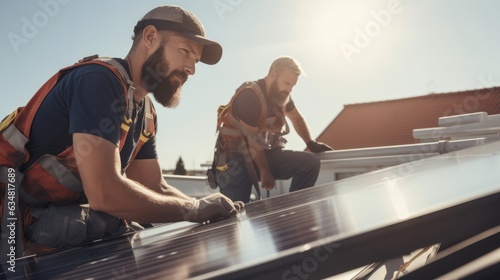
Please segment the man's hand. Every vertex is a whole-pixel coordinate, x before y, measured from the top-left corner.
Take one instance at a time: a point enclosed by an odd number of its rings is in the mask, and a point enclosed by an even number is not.
[[[324,143],[311,140],[312,141],[310,141],[306,143],[309,150],[314,153],[319,153],[327,151],[331,151],[334,149],[332,148],[326,144],[324,144]]]
[[[261,180],[261,187],[267,190],[271,190],[274,188],[275,184],[275,180],[271,172],[262,172],[261,170],[260,182]]]
[[[244,203],[240,201],[233,202],[232,200],[220,193],[215,193],[204,197],[200,199],[192,199],[192,205],[189,210],[186,214],[186,220],[192,222],[205,223],[203,222],[228,218],[236,215],[241,212],[244,208]]]

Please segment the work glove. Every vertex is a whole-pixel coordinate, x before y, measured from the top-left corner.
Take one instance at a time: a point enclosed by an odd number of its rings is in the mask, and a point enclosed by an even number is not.
[[[244,203],[240,201],[233,202],[232,200],[220,193],[215,193],[204,197],[200,199],[193,199],[192,204],[188,211],[186,215],[186,220],[192,222],[204,223],[223,219],[231,217],[236,215],[241,212],[244,208]]]
[[[334,149],[332,148],[326,144],[312,140],[306,143],[307,147],[311,152],[315,153],[319,153],[327,151],[331,151]]]

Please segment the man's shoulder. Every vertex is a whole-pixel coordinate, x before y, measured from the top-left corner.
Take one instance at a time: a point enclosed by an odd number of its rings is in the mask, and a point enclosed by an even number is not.
[[[70,72],[76,75],[80,76],[90,74],[95,74],[104,75],[104,77],[111,77],[115,76],[116,78],[116,74],[111,70],[113,68],[110,68],[104,65],[96,63],[90,63],[86,64],[80,65],[75,65],[75,67],[71,69],[70,68]],[[109,66],[112,67],[114,66]]]
[[[87,63],[89,64],[76,65],[72,68],[67,68],[57,86],[61,93],[68,96],[81,96],[86,99],[91,96],[93,96],[99,100],[105,100],[104,96],[109,96],[110,101],[122,100],[124,97],[124,85],[120,77],[109,68],[103,65],[95,63]]]
[[[62,68],[62,72],[64,77],[71,77],[70,81],[71,80],[81,78],[90,78],[97,81],[116,81],[121,82],[120,76],[113,71],[116,67],[112,65],[102,61],[98,60],[90,60],[83,63],[78,63]],[[117,62],[123,66],[126,69],[123,65],[123,60],[118,58],[112,58]]]
[[[245,106],[250,105],[254,106],[256,105],[260,105],[261,101],[261,99],[258,92],[255,88],[247,86],[247,87],[240,89],[236,94],[235,99],[235,103],[245,104]]]
[[[75,90],[82,88],[89,90],[89,89],[115,90],[117,90],[122,93],[124,84],[121,78],[109,68],[104,65],[93,63],[75,66],[74,68],[70,68],[65,72],[63,72],[63,76],[61,79],[62,86],[76,87]]]
[[[260,92],[264,92],[265,85],[263,81],[264,80],[259,80],[255,81],[247,81],[241,84],[239,88],[238,87],[237,92],[244,90],[251,90],[257,93]]]
[[[243,83],[236,91],[237,99],[239,94],[240,95],[246,96],[251,98],[255,98],[259,100],[264,96],[263,87],[264,86],[258,81],[248,81]]]

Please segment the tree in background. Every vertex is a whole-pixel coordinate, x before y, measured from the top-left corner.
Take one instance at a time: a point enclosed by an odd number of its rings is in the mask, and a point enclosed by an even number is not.
[[[187,175],[187,172],[184,166],[183,160],[180,156],[177,162],[176,167],[173,174],[176,175]]]

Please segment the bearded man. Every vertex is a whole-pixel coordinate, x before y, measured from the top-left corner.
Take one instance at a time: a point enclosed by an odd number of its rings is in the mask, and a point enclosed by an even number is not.
[[[149,11],[135,26],[132,46],[125,59],[89,57],[74,65],[60,71],[45,84],[22,110],[17,110],[0,124],[0,175],[7,169],[22,173],[24,177],[19,188],[20,208],[23,219],[25,254],[37,253],[72,246],[125,232],[132,220],[136,224],[162,223],[182,221],[202,222],[235,216],[243,207],[243,202],[234,202],[219,193],[199,199],[189,197],[167,184],[163,177],[156,150],[157,119],[147,93],[152,93],[157,101],[164,106],[173,108],[178,102],[182,86],[195,71],[196,63],[216,64],[221,58],[222,48],[219,44],[206,38],[204,26],[195,15],[177,6],[162,6]],[[1,199],[6,191],[6,184],[0,180]]]
[[[213,168],[217,184],[221,193],[234,200],[249,202],[253,184],[259,197],[261,188],[268,190],[274,188],[276,179],[292,179],[289,191],[295,191],[313,186],[316,182],[320,167],[320,160],[314,153],[322,152],[333,149],[324,143],[316,142],[312,138],[306,121],[295,105],[290,95],[297,82],[302,70],[298,62],[290,57],[285,56],[277,59],[273,62],[266,77],[257,81],[244,83],[237,91],[224,111],[219,114],[218,136],[215,151]],[[289,132],[285,117],[291,120],[293,127],[306,144],[311,152],[284,150],[286,140],[282,137]]]

